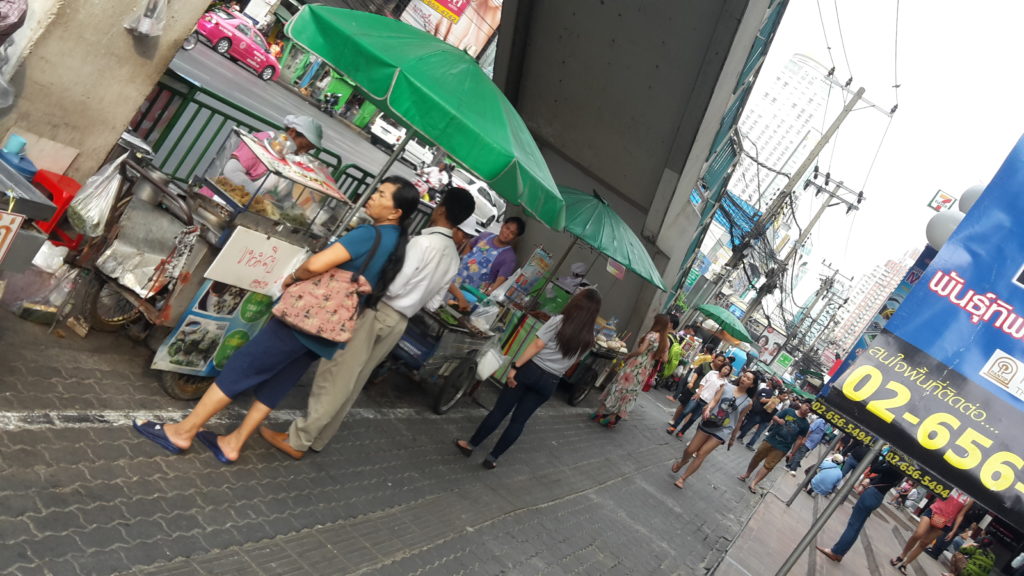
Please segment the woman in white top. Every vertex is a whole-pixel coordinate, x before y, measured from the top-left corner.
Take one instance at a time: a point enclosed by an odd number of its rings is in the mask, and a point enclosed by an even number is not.
[[[728,450],[734,444],[739,425],[752,407],[752,399],[758,387],[759,377],[757,373],[744,370],[735,386],[727,383],[719,387],[713,400],[704,408],[702,420],[694,437],[684,451],[683,457],[672,465],[672,473],[678,473],[689,461],[689,467],[675,482],[676,487],[683,488],[686,480],[700,468],[707,455],[728,440]]]
[[[601,306],[601,297],[595,289],[586,289],[575,294],[566,306],[562,315],[554,316],[543,325],[534,340],[514,362],[508,374],[506,384],[490,413],[482,421],[469,441],[455,439],[455,446],[467,457],[512,413],[511,419],[494,447],[482,463],[485,468],[492,469],[496,467],[496,460],[517,440],[530,416],[551,397],[562,375],[592,346],[594,341],[593,328]]]

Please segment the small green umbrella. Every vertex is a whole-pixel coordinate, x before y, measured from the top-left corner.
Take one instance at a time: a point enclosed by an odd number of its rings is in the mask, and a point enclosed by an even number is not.
[[[525,124],[512,105],[469,55],[423,31],[400,21],[369,13],[317,5],[306,5],[287,24],[285,33],[296,42],[346,75],[376,105],[405,126],[421,136],[441,148],[458,163],[488,183],[493,190],[514,204],[520,205],[528,212],[555,230],[562,230],[565,222],[565,206],[543,157]],[[399,145],[392,158],[401,152]]]
[[[566,212],[566,222],[565,229],[582,241],[621,264],[627,269],[635,273],[656,287],[664,291],[665,287],[660,274],[640,240],[632,230],[596,191],[590,194],[560,185],[559,190],[565,202]],[[571,246],[551,271],[556,272],[571,250]]]
[[[697,307],[697,311],[705,315],[716,323],[728,334],[740,341],[749,343],[753,342],[751,337],[739,319],[732,313],[724,308],[715,305],[705,304]]]

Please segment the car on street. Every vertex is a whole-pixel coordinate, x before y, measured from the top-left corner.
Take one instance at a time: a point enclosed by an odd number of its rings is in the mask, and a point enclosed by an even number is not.
[[[197,23],[196,30],[199,39],[210,46],[217,52],[250,68],[264,81],[270,81],[278,78],[281,70],[278,62],[270,53],[268,45],[262,34],[257,30],[249,19],[230,11],[222,9],[214,9],[202,16]]]
[[[393,120],[381,114],[370,124],[369,130],[372,144],[377,147],[389,152],[393,152],[396,145],[404,139],[406,134],[406,129]],[[407,143],[399,160],[414,169],[418,170],[432,162],[434,157],[434,148],[424,145],[414,137]]]
[[[454,169],[452,176],[452,182],[453,186],[464,188],[473,195],[476,204],[474,215],[478,231],[498,232],[505,215],[506,203],[501,197],[480,180],[461,169]]]

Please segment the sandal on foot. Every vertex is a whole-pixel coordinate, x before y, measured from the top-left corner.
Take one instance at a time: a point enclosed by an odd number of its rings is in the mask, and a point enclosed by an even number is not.
[[[163,448],[172,454],[181,454],[184,450],[173,444],[166,434],[163,423],[148,421],[139,421],[133,419],[132,426],[142,436]]]
[[[203,430],[197,433],[196,438],[201,443],[206,446],[217,460],[223,464],[228,465],[232,464],[235,462],[227,458],[220,447],[217,440],[220,436],[211,431]]]
[[[671,469],[673,473],[677,473],[684,467],[685,463],[683,459],[679,459],[672,463]]]
[[[491,470],[495,468],[496,468],[496,461],[494,460],[488,459],[484,459],[481,464],[485,469]]]
[[[895,558],[890,560],[889,562],[892,567],[895,567],[902,563],[903,559],[900,555]]]
[[[455,445],[462,454],[463,456],[468,457],[472,456],[473,448],[466,446],[462,445],[459,439],[455,439],[454,442]]]
[[[670,426],[665,430],[667,434],[672,435],[676,432],[674,427],[672,426]]]
[[[908,573],[908,569],[907,565],[903,564],[901,564],[896,568],[902,575],[906,576]]]
[[[680,477],[679,479],[678,477],[674,483],[674,486],[680,489],[684,489],[684,480]]]

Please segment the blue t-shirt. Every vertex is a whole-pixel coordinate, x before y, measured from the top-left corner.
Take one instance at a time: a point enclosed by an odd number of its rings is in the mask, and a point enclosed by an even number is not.
[[[358,227],[336,241],[349,252],[351,259],[337,267],[343,270],[357,272],[368,257],[375,238],[374,226],[366,225]],[[400,232],[400,227],[396,225],[375,226],[380,232],[380,242],[374,257],[364,272],[364,277],[374,287],[377,283],[388,259],[396,247]],[[309,349],[323,358],[332,358],[336,351],[346,345],[295,330],[296,337]]]
[[[789,451],[798,438],[806,435],[809,428],[809,424],[805,418],[798,416],[795,410],[788,408],[779,412],[776,416],[785,422],[782,424],[773,424],[767,436],[766,441],[773,447],[781,451],[785,452]]]

